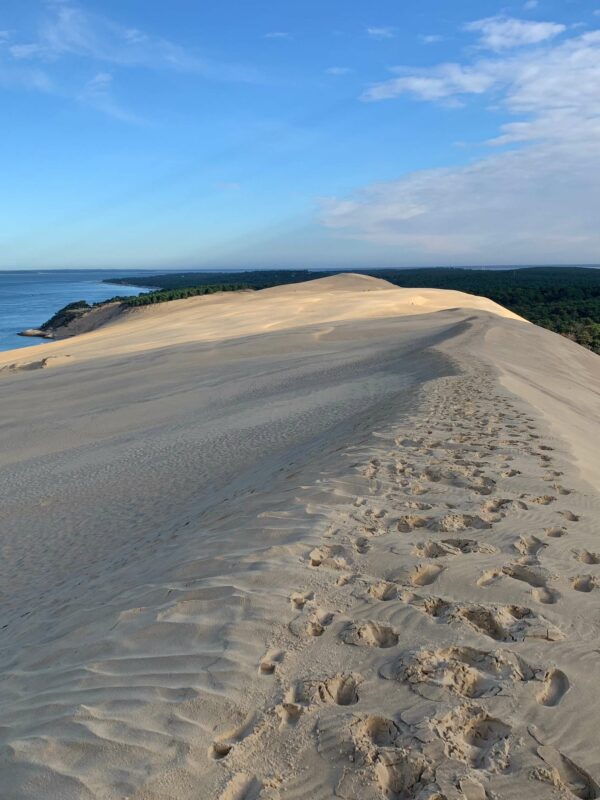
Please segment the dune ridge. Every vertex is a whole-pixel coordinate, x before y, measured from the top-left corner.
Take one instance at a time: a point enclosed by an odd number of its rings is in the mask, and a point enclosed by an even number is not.
[[[600,770],[594,709],[600,589],[598,422],[599,357],[475,298],[432,290],[422,306],[373,279],[347,275],[315,285],[283,287],[250,296],[178,301],[188,306],[146,310],[74,339],[31,349],[69,359],[51,369],[4,372],[0,474],[7,498],[0,540],[3,601],[0,758],[3,798],[89,798],[254,800],[405,799],[469,800],[600,796]],[[7,365],[41,358],[21,352],[2,355]]]

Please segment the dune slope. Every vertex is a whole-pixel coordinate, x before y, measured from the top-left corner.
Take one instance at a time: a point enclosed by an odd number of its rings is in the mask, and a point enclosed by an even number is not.
[[[2,798],[109,798],[193,800],[436,798],[599,797],[600,770],[593,696],[599,670],[600,584],[598,423],[600,359],[576,345],[520,320],[489,301],[454,292],[402,290],[368,277],[344,276],[237,296],[198,298],[133,312],[73,339],[2,354],[0,479],[4,494],[0,571],[3,605],[0,697]]]

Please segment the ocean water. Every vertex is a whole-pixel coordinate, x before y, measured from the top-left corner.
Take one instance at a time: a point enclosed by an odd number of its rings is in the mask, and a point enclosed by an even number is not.
[[[125,271],[109,270],[63,270],[41,271],[0,271],[0,347],[1,351],[44,343],[44,339],[21,337],[17,335],[20,330],[38,327],[62,307],[71,302],[82,300],[93,302],[104,300],[117,295],[136,295],[145,290],[139,287],[131,287],[101,283],[111,278],[152,274],[150,270],[138,271],[129,269]]]

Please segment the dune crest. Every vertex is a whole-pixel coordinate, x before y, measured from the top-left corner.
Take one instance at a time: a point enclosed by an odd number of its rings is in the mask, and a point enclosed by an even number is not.
[[[0,770],[3,800],[330,800],[484,800],[491,797],[600,798],[594,697],[600,612],[598,408],[600,360],[595,354],[519,319],[487,300],[439,290],[402,290],[363,275],[344,275],[305,284],[231,296],[200,297],[128,313],[76,338],[3,355],[2,408],[0,475],[5,488],[0,563],[3,615],[0,637]],[[18,364],[68,356],[53,369],[18,369]]]
[[[344,273],[304,283],[275,287],[254,292],[220,293],[137,308],[126,308],[117,313],[111,305],[93,311],[74,324],[75,338],[27,348],[27,355],[22,350],[0,353],[0,366],[10,363],[19,364],[19,358],[33,360],[41,355],[69,354],[75,361],[100,358],[108,354],[122,354],[146,352],[155,349],[192,342],[216,341],[291,329],[297,326],[318,325],[335,321],[357,321],[383,317],[430,313],[455,308],[487,311],[507,318],[522,319],[489,299],[454,291],[430,289],[402,289],[380,279],[353,273]]]

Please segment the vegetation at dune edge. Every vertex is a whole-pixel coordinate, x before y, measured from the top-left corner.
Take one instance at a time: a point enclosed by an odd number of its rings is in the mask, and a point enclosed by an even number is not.
[[[247,290],[248,286],[241,284],[213,284],[208,285],[161,289],[133,296],[116,296],[109,299],[91,304],[84,300],[73,302],[65,306],[58,311],[48,320],[41,325],[39,330],[50,331],[68,325],[78,317],[93,309],[113,303],[119,303],[126,307],[134,307],[148,305],[220,292]]]
[[[409,288],[431,288],[450,289],[487,297],[538,325],[561,334],[600,354],[600,269],[575,267],[532,267],[500,270],[453,268],[383,269],[353,271],[384,279],[396,285]],[[332,275],[338,271],[280,270],[253,270],[235,273],[235,282],[231,282],[232,273],[204,272],[169,273],[142,277],[111,279],[108,283],[138,286],[153,290],[136,296],[116,297],[91,305],[84,301],[68,304],[40,327],[46,332],[65,325],[93,308],[117,301],[126,307],[135,307],[219,292],[269,288],[277,285],[290,284]]]
[[[600,354],[600,269],[576,267],[529,267],[531,268],[495,269],[436,268],[352,270],[384,279],[402,287],[450,289],[487,297],[536,324],[563,335]],[[197,287],[208,286],[227,279],[231,273],[208,272],[169,273],[141,278],[125,278],[115,281],[128,285],[155,286],[172,290],[193,285]],[[277,285],[293,283],[331,275],[336,270],[315,272],[307,270],[256,270],[236,273],[236,277],[245,288],[261,289]]]

